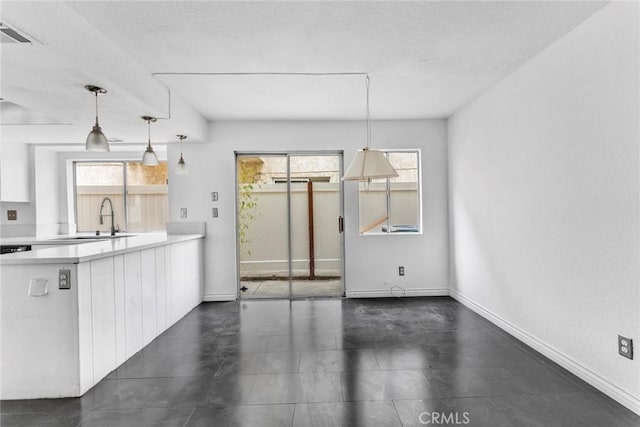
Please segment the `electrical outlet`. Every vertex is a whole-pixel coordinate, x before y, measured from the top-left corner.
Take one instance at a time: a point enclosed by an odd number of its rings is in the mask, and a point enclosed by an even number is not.
[[[212,201],[218,201],[218,192],[213,192],[212,191],[211,196]]]
[[[632,339],[618,335],[618,346],[619,354],[630,359],[633,359],[633,343]]]
[[[180,211],[180,218],[187,218],[187,208],[181,208]]]
[[[213,218],[217,218],[218,216],[218,208],[212,208],[212,216]]]
[[[405,274],[405,270],[404,266],[399,266],[398,269],[399,276],[404,276]]]
[[[17,220],[17,210],[7,210],[7,220]]]
[[[71,282],[70,277],[70,270],[66,269],[60,269],[59,272],[59,289],[70,289]]]

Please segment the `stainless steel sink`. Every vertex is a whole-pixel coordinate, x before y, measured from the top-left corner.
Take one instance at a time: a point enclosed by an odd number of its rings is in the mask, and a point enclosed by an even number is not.
[[[113,236],[107,234],[103,235],[95,235],[75,236],[63,237],[55,239],[52,239],[49,241],[58,242],[86,241],[87,242],[93,241],[109,240],[135,236],[135,234],[128,234],[117,234]]]
[[[115,239],[125,237],[129,237],[132,235],[117,235],[113,236],[107,235],[101,235],[97,236],[76,236],[63,239],[65,240],[69,239],[70,240],[102,240]]]

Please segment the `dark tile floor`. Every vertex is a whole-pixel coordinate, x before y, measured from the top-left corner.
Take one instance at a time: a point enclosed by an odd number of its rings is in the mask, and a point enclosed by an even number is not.
[[[264,301],[203,303],[81,398],[1,402],[1,426],[263,426],[387,426],[454,425],[489,426],[639,426],[639,417],[448,297],[411,299]]]

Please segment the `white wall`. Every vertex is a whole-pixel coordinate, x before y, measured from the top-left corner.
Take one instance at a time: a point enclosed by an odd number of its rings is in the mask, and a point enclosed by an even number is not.
[[[235,212],[235,151],[330,150],[344,150],[344,164],[348,165],[356,150],[365,146],[365,123],[358,121],[325,121],[301,122],[216,122],[211,125],[209,144],[185,144],[183,153],[191,171],[186,175],[169,175],[169,221],[206,221],[205,257],[206,273],[205,300],[236,298],[237,286]],[[421,121],[382,121],[372,123],[372,148],[422,148],[424,233],[420,235],[359,236],[358,228],[357,184],[345,183],[345,205],[346,287],[348,296],[382,296],[391,294],[390,287],[396,284],[406,288],[409,295],[447,294],[448,280],[446,126],[444,120],[425,120]],[[179,156],[178,147],[169,146],[169,163],[177,161]],[[219,219],[211,218],[211,207],[219,207]],[[181,219],[178,214],[183,207],[188,209],[188,219]],[[399,265],[405,266],[406,275],[402,278],[396,273]],[[211,191],[219,191],[219,202],[211,202]]]
[[[610,4],[448,120],[452,265],[452,294],[632,409],[640,412],[640,281],[639,258],[639,92],[638,6],[635,2]],[[633,361],[617,355],[617,334],[634,338],[637,356]]]

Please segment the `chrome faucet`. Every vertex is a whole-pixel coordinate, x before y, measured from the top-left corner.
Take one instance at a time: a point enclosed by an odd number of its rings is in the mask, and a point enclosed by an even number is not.
[[[99,218],[100,224],[103,224],[103,217],[106,216],[110,216],[111,218],[111,236],[115,236],[116,232],[116,230],[114,224],[114,215],[113,204],[110,198],[106,197],[102,200],[100,207],[100,213]],[[108,201],[110,205],[110,214],[103,214],[102,212],[106,201]]]

